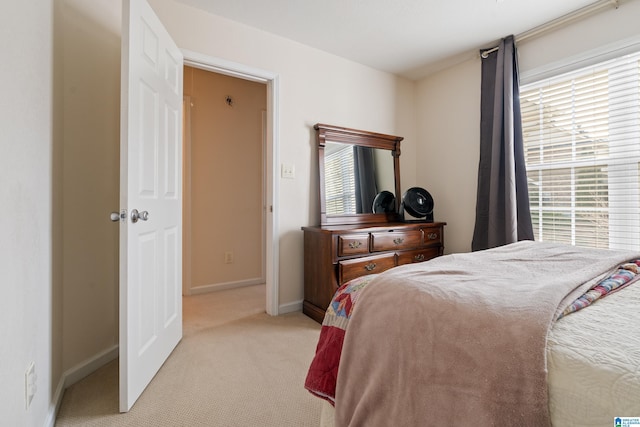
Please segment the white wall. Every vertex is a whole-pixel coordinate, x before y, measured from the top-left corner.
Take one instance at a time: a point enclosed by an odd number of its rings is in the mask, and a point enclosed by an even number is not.
[[[280,262],[279,299],[280,305],[303,300],[303,241],[300,226],[319,224],[317,197],[317,157],[312,126],[318,122],[405,136],[402,147],[402,169],[408,164],[402,175],[403,187],[410,186],[415,180],[411,154],[415,152],[412,82],[337,57],[280,37],[209,14],[169,0],[152,0],[150,3],[180,48],[275,73],[280,76],[280,162],[295,165],[296,179],[280,180],[279,215]]]
[[[59,220],[53,213],[53,206],[58,204],[58,166],[53,163],[60,158],[57,144],[59,116],[54,112],[54,1],[49,0],[36,2],[1,2],[0,7],[0,53],[3,59],[0,68],[2,95],[0,104],[0,198],[3,208],[3,218],[0,222],[0,271],[2,295],[0,302],[0,424],[16,426],[42,426],[51,412],[52,395],[60,377],[60,295],[58,275],[59,266],[54,264],[54,252],[59,246],[52,238],[59,235]],[[25,372],[30,362],[34,362],[37,376],[37,391],[29,409],[25,408]]]
[[[426,187],[434,195],[436,219],[448,222],[445,232],[445,253],[470,251],[475,217],[480,124],[480,56],[439,72],[417,82],[417,129],[419,142],[418,151],[417,184]],[[524,75],[574,57],[580,57],[586,52],[617,44],[622,40],[640,36],[636,20],[640,13],[640,0],[621,2],[619,9],[611,9],[542,36],[518,44],[520,72]]]

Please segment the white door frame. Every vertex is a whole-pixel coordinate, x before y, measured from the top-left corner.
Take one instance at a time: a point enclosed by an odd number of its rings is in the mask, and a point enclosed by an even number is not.
[[[279,164],[279,76],[275,73],[251,67],[214,57],[187,50],[181,48],[184,58],[184,65],[247,80],[264,83],[267,85],[267,114],[266,165],[265,177],[266,181],[266,243],[265,247],[266,269],[266,311],[269,315],[277,316],[279,312],[279,263],[278,210],[277,203],[279,191],[278,169],[274,166]]]

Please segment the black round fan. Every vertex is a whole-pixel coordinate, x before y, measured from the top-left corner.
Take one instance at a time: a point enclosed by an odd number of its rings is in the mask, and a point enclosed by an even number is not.
[[[434,202],[432,197],[428,191],[419,187],[412,187],[407,190],[403,196],[402,208],[413,217],[426,220],[427,221],[433,221],[433,214]]]
[[[390,213],[395,211],[395,196],[389,191],[384,190],[377,194],[373,200],[372,211],[374,213]]]

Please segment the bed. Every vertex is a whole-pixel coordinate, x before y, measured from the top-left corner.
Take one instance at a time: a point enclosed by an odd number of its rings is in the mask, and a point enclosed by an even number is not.
[[[637,282],[640,253],[579,248],[567,245],[526,241],[480,252],[443,256],[427,262],[393,268],[384,273],[359,278],[340,287],[325,316],[315,355],[304,386],[324,401],[322,426],[453,425],[609,426],[617,416],[640,417],[640,287]]]

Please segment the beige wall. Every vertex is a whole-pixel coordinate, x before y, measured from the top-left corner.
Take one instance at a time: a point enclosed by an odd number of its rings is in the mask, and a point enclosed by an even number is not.
[[[64,110],[63,201],[63,276],[64,280],[63,305],[63,364],[65,370],[69,370],[118,344],[118,224],[109,221],[109,212],[119,210],[119,173],[120,49],[121,15],[120,3],[107,0],[87,2],[83,0],[64,0],[62,21],[64,61],[63,106]]]
[[[150,3],[180,48],[278,74],[280,79],[280,136],[279,145],[280,163],[295,165],[296,179],[282,179],[279,183],[280,194],[276,202],[279,213],[279,305],[300,302],[303,297],[303,241],[300,226],[319,224],[319,209],[317,203],[317,162],[312,125],[320,122],[405,136],[402,147],[403,187],[411,186],[415,180],[415,169],[411,156],[415,151],[415,134],[413,82],[360,65],[283,38],[206,13],[170,0],[152,0]]]
[[[525,76],[537,70],[546,68],[560,62],[572,62],[594,51],[610,51],[619,47],[620,43],[631,41],[640,42],[640,32],[637,19],[640,15],[640,0],[619,0],[619,7],[607,9],[601,13],[533,39],[527,40],[518,44],[520,72]]]
[[[435,217],[448,223],[445,232],[445,253],[470,251],[474,225],[479,154],[480,104],[480,58],[476,57],[430,76],[417,82],[418,151],[417,182],[432,192],[435,202]],[[606,50],[607,46],[639,35],[636,16],[640,16],[640,0],[621,2],[619,9],[612,9],[538,38],[518,44],[520,70],[523,75],[573,57],[579,57],[595,49]]]
[[[469,251],[474,226],[478,163],[479,159],[480,85],[480,61],[468,61],[460,65],[437,73],[417,83],[418,115],[418,131],[422,144],[418,145],[417,162],[417,183],[431,193],[434,199],[434,220],[447,222],[444,232],[445,253]]]
[[[263,113],[266,109],[266,85],[185,66],[184,79],[184,95],[191,97],[190,121],[191,127],[191,149],[190,170],[185,170],[185,174],[190,174],[191,190],[191,206],[185,213],[184,222],[191,220],[191,245],[183,252],[190,255],[191,273],[191,288],[196,291],[226,284],[263,283],[262,265],[264,256],[263,229],[263,190],[262,141]],[[225,263],[225,252],[233,252],[233,263]],[[226,96],[232,97],[233,106],[226,104]]]
[[[109,0],[49,0],[42,2],[3,2],[0,6],[0,53],[12,60],[0,68],[0,77],[5,83],[0,112],[2,123],[0,137],[0,195],[7,214],[0,224],[0,268],[4,293],[0,307],[1,340],[0,402],[3,424],[33,426],[51,425],[62,373],[112,348],[117,342],[117,228],[108,221],[108,212],[116,207],[119,112],[120,2]],[[318,223],[316,163],[311,124],[322,122],[405,136],[401,156],[403,189],[418,184],[431,190],[436,201],[436,218],[448,222],[445,240],[448,252],[469,250],[472,234],[479,133],[479,60],[468,61],[415,83],[383,73],[263,32],[182,6],[168,0],[150,1],[182,48],[278,73],[281,80],[280,162],[296,165],[296,179],[280,182],[280,304],[298,301],[302,298],[302,240],[299,226]],[[621,1],[621,7],[520,45],[520,64],[523,72],[639,34],[634,18],[640,15],[640,1]],[[36,367],[38,390],[29,410],[24,409],[24,372],[32,360]]]
[[[63,305],[62,372],[74,374],[114,351],[118,343],[118,323],[117,250],[118,226],[108,221],[109,212],[118,208],[121,4],[110,0],[64,0],[60,2],[61,16],[56,20],[64,46],[58,53],[63,62],[60,100],[63,104],[64,152],[58,163],[64,188],[62,201],[64,224],[62,236],[63,254],[63,289],[59,296]],[[299,303],[303,297],[302,226],[319,223],[317,200],[317,158],[312,125],[321,122],[405,136],[402,147],[402,177],[404,189],[415,184],[415,128],[413,83],[264,32],[234,23],[167,0],[151,0],[151,5],[181,48],[279,74],[280,81],[280,163],[293,164],[297,170],[295,179],[280,180],[280,195],[276,202],[280,215],[279,230],[279,305]],[[236,262],[242,254],[234,249]],[[237,178],[225,181],[234,186]]]

